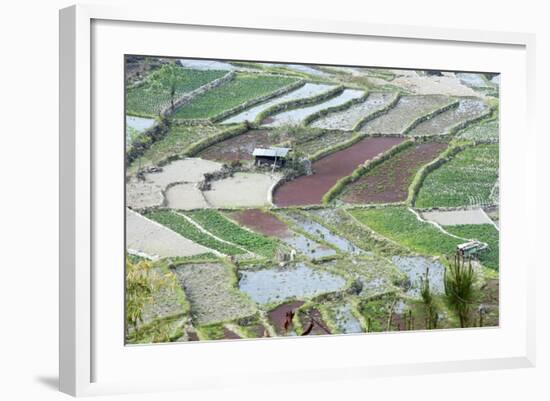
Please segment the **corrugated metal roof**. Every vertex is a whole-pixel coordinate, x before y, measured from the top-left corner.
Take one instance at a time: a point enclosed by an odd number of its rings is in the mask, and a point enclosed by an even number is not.
[[[279,157],[286,157],[289,152],[292,149],[288,148],[271,148],[267,149],[263,148],[255,148],[253,152],[253,156]]]

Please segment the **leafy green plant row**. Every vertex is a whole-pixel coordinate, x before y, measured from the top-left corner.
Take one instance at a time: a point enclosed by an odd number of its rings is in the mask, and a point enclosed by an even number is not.
[[[279,242],[266,236],[251,232],[242,228],[228,219],[219,212],[211,209],[205,209],[186,213],[193,219],[208,231],[217,236],[242,247],[252,252],[267,258],[273,258],[279,246]]]
[[[404,207],[385,207],[383,208],[368,208],[352,209],[348,211],[359,221],[381,235],[390,239],[410,249],[411,251],[426,255],[443,256],[454,254],[457,245],[463,242],[462,240],[455,238],[444,233],[433,225],[419,220],[411,211]]]
[[[419,192],[425,179],[430,173],[451,160],[454,156],[468,147],[473,146],[473,143],[469,142],[465,143],[456,143],[452,144],[435,159],[422,167],[420,169],[415,176],[409,188],[408,196],[406,202],[407,205],[414,207]]]
[[[208,234],[202,231],[190,222],[184,217],[175,212],[167,210],[157,210],[146,213],[145,216],[167,227],[185,237],[197,243],[225,254],[230,255],[237,255],[246,253],[243,250],[235,246],[220,241]]]
[[[445,163],[425,177],[414,202],[416,206],[422,208],[439,207],[462,206],[481,201],[491,201],[490,197],[491,191],[498,178],[499,160],[499,151],[497,143],[489,145],[483,145],[471,146],[458,153]]]
[[[351,174],[338,180],[334,186],[324,195],[322,200],[323,204],[328,204],[338,196],[344,190],[346,186],[355,181],[374,168],[398,153],[412,146],[416,142],[412,139],[408,139],[392,147],[381,155],[367,161],[363,164],[359,165]]]
[[[164,65],[158,70],[154,71],[143,81],[140,84],[127,88],[126,99],[126,114],[142,117],[153,117],[158,116],[161,112],[170,102],[171,96],[170,92],[171,90],[162,79],[159,79],[168,67],[168,65]],[[180,68],[175,68],[175,97],[177,98],[198,88],[212,81],[220,78],[226,75],[226,71],[208,70],[209,71]]]
[[[271,75],[243,74],[237,73],[234,79],[226,84],[208,91],[197,97],[191,102],[178,109],[174,114],[174,118],[179,119],[208,119],[215,118],[219,115],[238,106],[247,101],[264,96],[284,87],[291,84],[296,83],[296,79],[289,77]]]
[[[479,225],[463,225],[449,226],[445,227],[446,230],[455,235],[470,239],[475,239],[488,244],[488,248],[479,254],[479,260],[484,266],[497,271],[499,270],[499,231],[491,224],[481,224]]]

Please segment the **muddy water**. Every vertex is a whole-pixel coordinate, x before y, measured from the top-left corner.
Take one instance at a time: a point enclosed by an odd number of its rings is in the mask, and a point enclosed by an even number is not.
[[[278,188],[274,194],[274,203],[278,206],[288,206],[299,205],[320,204],[323,196],[339,179],[350,174],[361,164],[379,154],[402,142],[404,138],[386,137],[372,137],[363,140],[346,149],[331,154],[319,160],[312,165],[314,174],[307,176],[301,176],[294,180],[285,183]]]
[[[275,98],[256,106],[242,112],[221,122],[223,124],[227,124],[240,123],[246,121],[254,121],[258,115],[265,110],[275,105],[294,100],[315,96],[324,92],[325,92],[334,87],[326,84],[307,83],[299,88],[281,96]]]
[[[365,252],[358,248],[349,241],[333,233],[328,229],[315,221],[309,220],[300,215],[287,213],[284,213],[284,216],[306,232],[317,238],[327,242],[344,252],[354,254],[359,254],[363,253]]]
[[[154,126],[155,124],[155,120],[151,118],[145,118],[126,115],[126,130],[127,146],[135,139],[133,134],[137,133],[141,133]]]
[[[342,290],[346,284],[346,280],[342,277],[320,270],[316,270],[302,263],[299,263],[293,266],[282,268],[275,268],[252,271],[243,271],[239,283],[240,290],[247,294],[252,300],[260,304],[265,304],[273,302],[278,302],[293,298],[310,298],[320,294]]]
[[[313,122],[310,126],[321,128],[330,129],[351,130],[359,120],[371,114],[375,111],[387,105],[389,101],[393,98],[394,94],[390,93],[371,93],[365,101],[352,106],[349,108],[335,113],[331,113]]]
[[[458,107],[453,108],[437,115],[430,119],[421,123],[408,133],[411,135],[436,135],[447,134],[449,133],[449,129],[458,124],[463,123],[476,118],[480,116],[487,111],[489,107],[480,99],[464,99],[459,102]]]
[[[291,124],[295,125],[303,123],[306,117],[321,110],[340,105],[349,101],[350,100],[358,98],[364,95],[364,92],[360,90],[349,89],[345,89],[342,93],[322,103],[307,107],[290,110],[273,116],[270,118],[270,122],[265,126],[275,127],[287,124]]]
[[[290,232],[289,231],[289,235],[281,238],[281,240],[300,253],[311,259],[318,259],[324,257],[336,255],[336,251],[334,249],[330,248],[311,240],[308,238],[298,233]]]
[[[434,259],[420,256],[411,256],[409,257],[395,256],[391,258],[396,267],[407,274],[410,284],[410,288],[405,292],[412,296],[419,297],[422,279],[426,278],[426,268],[430,269],[428,275],[430,283],[430,288],[432,292],[440,294],[444,292],[444,277],[445,267],[438,261]]]

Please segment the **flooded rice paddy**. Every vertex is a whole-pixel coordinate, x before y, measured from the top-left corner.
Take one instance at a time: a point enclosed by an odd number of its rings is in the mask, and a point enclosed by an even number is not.
[[[396,105],[386,113],[368,122],[360,131],[369,134],[400,134],[416,119],[450,103],[449,97],[444,96],[432,95],[420,95],[416,96],[402,96]]]
[[[409,132],[410,135],[439,135],[448,134],[450,129],[455,126],[472,120],[481,116],[489,110],[489,108],[481,99],[463,99],[459,101],[458,106],[443,112],[426,121],[422,122]]]
[[[302,263],[299,263],[292,266],[281,268],[273,268],[251,271],[242,271],[239,286],[240,290],[247,294],[254,302],[261,304],[276,303],[295,298],[300,299],[311,298],[321,294],[342,290],[346,284],[346,280],[342,277],[323,270],[315,269]]]
[[[269,122],[264,126],[272,127],[276,127],[288,124],[295,125],[301,124],[309,116],[319,111],[345,103],[351,100],[359,98],[364,95],[364,91],[352,89],[345,89],[342,93],[324,102],[310,106],[291,110],[277,114],[273,116],[269,117]]]
[[[311,83],[306,83],[306,84],[297,89],[278,97],[272,99],[261,104],[246,110],[221,122],[223,124],[227,124],[240,123],[246,121],[254,121],[259,114],[270,107],[293,100],[306,98],[318,95],[331,89],[335,86],[334,85]]]
[[[395,256],[391,258],[396,267],[407,275],[410,286],[406,293],[415,297],[419,297],[421,288],[422,280],[426,278],[426,273],[428,270],[428,276],[430,284],[430,288],[434,293],[441,294],[444,292],[444,277],[445,267],[437,259],[420,256]]]
[[[355,127],[359,120],[386,106],[394,96],[394,94],[390,93],[375,92],[370,94],[365,101],[351,106],[350,108],[343,110],[339,112],[331,113],[315,121],[311,125],[312,127],[328,129],[351,130]]]

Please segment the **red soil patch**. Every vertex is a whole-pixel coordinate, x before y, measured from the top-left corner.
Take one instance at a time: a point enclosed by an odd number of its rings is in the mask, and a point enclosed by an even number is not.
[[[359,165],[405,140],[403,138],[393,137],[370,137],[363,140],[346,149],[336,152],[325,157],[312,164],[314,174],[309,176],[301,176],[294,180],[283,184],[278,188],[274,194],[274,203],[278,206],[288,206],[299,205],[320,204],[322,200],[323,195],[341,178],[351,174]]]
[[[188,332],[188,341],[199,341],[199,338],[196,332],[190,332],[192,331]]]
[[[309,335],[322,335],[331,334],[331,333],[326,324],[323,320],[320,312],[316,309],[311,309],[306,312],[300,315],[300,321],[304,331],[309,327],[310,323],[313,323],[313,326]]]
[[[232,331],[224,327],[223,332],[224,333],[223,338],[226,339],[240,339],[241,337]]]
[[[287,312],[295,311],[304,304],[304,301],[294,301],[287,303],[283,304],[277,307],[268,313],[268,317],[270,321],[274,327],[276,332],[281,335],[289,334],[284,330],[284,325],[286,318]]]
[[[240,135],[233,137],[210,146],[199,154],[200,157],[208,160],[225,161],[250,160],[253,158],[252,153],[256,147],[268,147],[280,142],[282,140],[272,135],[272,131],[266,130],[252,130]]]
[[[348,203],[360,204],[371,203],[388,203],[405,201],[408,195],[408,189],[414,177],[421,166],[433,160],[442,151],[448,146],[446,144],[436,143],[423,143],[406,149],[381,164],[349,186],[346,191],[343,200]]]
[[[252,230],[262,234],[283,238],[289,236],[291,234],[287,226],[273,215],[257,209],[250,209],[238,212],[228,213],[229,217],[233,219],[242,225]]]

